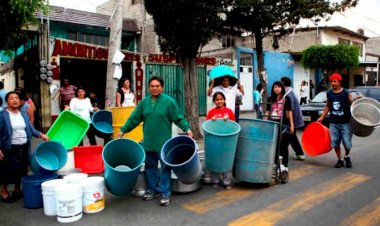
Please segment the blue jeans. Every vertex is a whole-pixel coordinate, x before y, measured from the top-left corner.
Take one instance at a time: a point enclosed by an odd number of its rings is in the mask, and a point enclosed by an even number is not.
[[[345,149],[351,149],[352,147],[352,134],[349,127],[348,123],[342,124],[336,124],[330,123],[329,127],[331,139],[331,146],[335,148],[335,147],[339,147],[341,142],[343,141],[343,146],[344,144]]]
[[[146,150],[145,168],[147,184],[147,188],[153,191],[154,192],[159,193],[166,196],[170,196],[171,192],[171,169],[161,160],[160,159],[160,153],[158,152],[147,152]],[[161,167],[160,171],[158,168],[158,161],[160,161]]]

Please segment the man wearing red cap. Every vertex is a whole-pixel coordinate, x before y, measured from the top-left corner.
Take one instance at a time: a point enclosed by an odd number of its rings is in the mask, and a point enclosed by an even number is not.
[[[353,101],[352,97],[348,90],[341,87],[342,76],[336,73],[331,75],[329,79],[331,83],[332,89],[327,92],[327,103],[322,114],[316,122],[321,122],[330,111],[329,124],[330,134],[331,140],[331,144],[335,151],[338,158],[335,168],[340,168],[345,166],[348,168],[352,168],[352,163],[349,154],[352,147],[352,134],[349,128],[349,122],[351,115],[350,110],[350,106]],[[342,141],[345,149],[345,153],[344,162],[341,153],[340,144]]]

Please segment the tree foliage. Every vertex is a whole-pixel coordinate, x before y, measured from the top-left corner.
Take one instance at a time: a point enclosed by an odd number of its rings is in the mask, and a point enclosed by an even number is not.
[[[26,38],[26,33],[22,27],[32,23],[38,23],[38,19],[35,17],[35,13],[39,10],[46,12],[47,8],[44,4],[45,0],[8,0],[6,1],[1,1],[0,6],[0,13],[2,22],[0,24],[0,49],[7,50],[12,50],[18,47],[19,40]]]
[[[337,11],[344,11],[346,8],[356,6],[358,0],[343,0],[338,3],[331,3],[330,0],[247,0],[235,0],[227,14],[227,18],[226,25],[230,30],[244,32],[254,35],[258,61],[258,69],[259,75],[261,75],[264,70],[263,50],[262,43],[263,38],[269,36],[273,37],[273,47],[278,49],[278,39],[292,31],[292,27],[298,24],[301,18],[310,19],[317,21],[321,18],[325,18]],[[266,89],[266,82],[262,75],[260,77],[260,81]]]
[[[325,46],[317,45],[311,46],[303,51],[301,61],[302,65],[307,68],[319,68],[326,69],[329,71],[333,71],[336,69],[348,69],[353,67],[357,67],[359,64],[359,51],[358,47],[351,45],[341,44],[336,45],[331,45]]]
[[[223,12],[225,7],[223,5],[224,1],[218,0],[175,0],[171,1],[163,0],[145,0],[146,11],[152,15],[155,23],[155,30],[159,38],[159,42],[162,52],[171,55],[176,56],[182,64],[183,69],[185,93],[185,99],[186,115],[191,125],[195,139],[201,137],[199,128],[198,101],[198,84],[196,76],[196,70],[195,59],[201,47],[207,44],[216,33],[222,24],[222,19],[219,14]]]

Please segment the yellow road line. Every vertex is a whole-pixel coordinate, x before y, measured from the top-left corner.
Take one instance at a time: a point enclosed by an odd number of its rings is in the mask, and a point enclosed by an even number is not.
[[[210,198],[199,200],[189,203],[182,204],[182,208],[183,207],[188,210],[199,214],[203,214],[212,210],[223,207],[243,199],[256,193],[262,189],[258,189],[254,190],[252,189],[235,187],[231,189],[218,192]],[[307,176],[311,174],[321,167],[310,165],[305,165],[300,167],[289,172],[290,176],[290,181],[294,181]]]
[[[363,226],[361,225],[370,226],[375,226],[380,225],[380,197],[374,201],[369,204],[360,210],[356,213],[345,219],[340,225],[345,226]]]
[[[289,197],[272,204],[261,210],[252,213],[235,220],[229,223],[229,226],[253,226],[257,225],[262,226],[269,226],[278,224],[282,219],[289,219],[309,210],[330,198],[334,197],[351,189],[361,183],[366,181],[371,178],[365,175],[351,173],[347,173],[337,178],[334,178],[333,181],[326,182],[302,192],[295,196]]]

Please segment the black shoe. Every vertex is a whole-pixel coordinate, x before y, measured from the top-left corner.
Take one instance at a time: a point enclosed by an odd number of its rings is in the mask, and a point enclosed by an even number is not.
[[[14,201],[11,195],[8,195],[8,197],[4,198],[1,196],[1,202],[7,203],[11,203],[15,202],[15,199]]]
[[[13,191],[12,193],[12,197],[14,201],[16,201],[23,198],[23,192],[19,192]]]
[[[347,168],[352,168],[352,163],[350,159],[350,157],[345,157],[344,159],[346,167]]]
[[[161,196],[159,193],[156,193],[150,190],[147,190],[143,197],[143,200],[147,201]]]
[[[161,206],[168,206],[170,203],[170,196],[166,195],[163,195],[160,201]]]
[[[335,163],[335,168],[339,168],[344,167],[344,163],[343,160],[338,160],[336,164]]]

